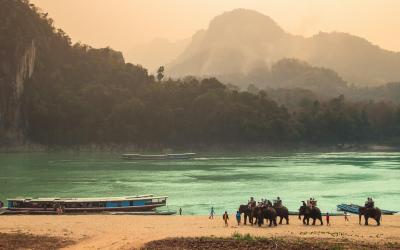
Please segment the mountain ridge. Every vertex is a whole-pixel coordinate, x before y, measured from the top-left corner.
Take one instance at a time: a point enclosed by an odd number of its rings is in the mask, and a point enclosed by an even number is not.
[[[192,37],[192,41],[180,56],[167,65],[167,73],[172,76],[180,77],[185,75],[206,76],[215,76],[233,73],[245,74],[253,68],[263,64],[270,66],[275,62],[284,58],[296,58],[307,62],[314,66],[335,69],[347,82],[361,86],[369,86],[380,85],[400,79],[400,71],[396,70],[400,65],[400,52],[395,52],[383,49],[377,45],[373,44],[364,38],[341,32],[320,32],[310,37],[295,35],[285,32],[273,19],[257,11],[242,9],[237,9],[222,14],[211,20],[207,29],[197,33]]]

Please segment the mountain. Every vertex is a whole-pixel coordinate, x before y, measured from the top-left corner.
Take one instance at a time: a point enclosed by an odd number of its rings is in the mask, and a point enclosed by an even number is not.
[[[334,71],[330,69],[319,67],[313,67],[306,62],[291,58],[284,58],[272,64],[271,67],[263,66],[259,66],[252,69],[247,73],[239,76],[237,75],[221,75],[219,79],[237,86],[242,86],[245,84],[252,84],[261,89],[269,88],[280,89],[278,88],[293,89],[307,89],[322,97],[334,97],[348,92],[348,87],[346,82]]]
[[[137,45],[125,53],[124,54],[125,58],[127,62],[136,63],[140,64],[147,68],[152,72],[156,72],[159,66],[164,65],[168,63],[173,59],[177,58],[184,50],[190,42],[190,39],[185,39],[172,42],[166,39],[158,38],[146,43]]]
[[[295,58],[305,61],[314,66],[332,69],[350,83],[362,86],[380,85],[388,82],[400,80],[400,53],[389,51],[372,44],[365,39],[348,34],[335,32],[329,33],[321,32],[311,37],[305,37],[293,35],[286,32],[269,17],[258,12],[244,9],[236,9],[216,17],[211,21],[207,29],[198,32],[192,37],[192,41],[181,55],[167,66],[167,73],[173,76],[193,75],[197,76],[214,75],[212,76],[246,74],[255,68],[266,66],[270,67],[274,62],[284,58]]]

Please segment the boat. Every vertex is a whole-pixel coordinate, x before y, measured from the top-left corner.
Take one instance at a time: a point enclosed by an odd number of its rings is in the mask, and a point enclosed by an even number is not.
[[[153,211],[158,207],[165,206],[166,204],[167,196],[155,196],[151,194],[149,195],[117,197],[87,198],[22,198],[8,199],[8,206],[3,214],[53,214],[57,213],[57,210],[62,210],[62,213],[88,213],[111,212],[136,212]]]
[[[297,211],[289,211],[289,215],[296,216],[300,215],[299,214],[299,212]],[[343,213],[335,213],[329,212],[329,215],[332,216],[343,216]],[[322,213],[322,215],[324,215],[327,213]]]
[[[155,155],[135,154],[123,154],[122,157],[123,159],[128,160],[180,160],[191,159],[195,157],[196,155],[196,153],[181,153],[179,154],[161,154]]]
[[[359,212],[359,209],[361,206],[353,204],[341,204],[337,205],[337,210],[340,211],[356,214],[360,213]],[[392,215],[394,214],[399,212],[397,211],[385,210],[381,210],[382,214],[387,215]]]
[[[108,214],[115,215],[173,215],[177,213],[173,211],[144,211],[142,212],[108,212]]]

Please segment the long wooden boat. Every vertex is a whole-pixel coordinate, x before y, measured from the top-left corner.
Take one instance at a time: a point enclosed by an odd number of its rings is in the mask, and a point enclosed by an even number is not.
[[[289,211],[289,215],[295,216],[299,215],[299,212],[297,211]],[[333,213],[329,212],[329,215],[332,216],[342,216],[345,214],[341,213]],[[324,215],[327,213],[322,213],[322,215]]]
[[[22,198],[8,199],[8,205],[6,214],[20,213],[37,214],[50,214],[59,212],[66,213],[88,213],[92,212],[96,213],[103,212],[135,212],[152,211],[156,208],[166,205],[167,196],[141,195],[139,196],[111,197],[95,198]]]
[[[341,204],[337,205],[337,210],[340,211],[356,214],[360,213],[359,212],[359,209],[361,206],[353,204]],[[398,211],[385,210],[381,210],[382,214],[387,215],[392,215],[398,212]]]
[[[145,211],[141,212],[108,212],[108,214],[115,215],[173,215],[177,213],[178,212],[170,211]]]
[[[123,154],[122,157],[123,159],[130,160],[180,160],[191,159],[195,157],[196,155],[196,153],[181,153],[179,154],[161,154],[155,155],[135,154]]]

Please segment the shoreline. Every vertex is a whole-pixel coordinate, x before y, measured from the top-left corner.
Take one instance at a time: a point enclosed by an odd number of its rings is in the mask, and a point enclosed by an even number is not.
[[[79,215],[57,216],[35,215],[1,216],[0,233],[22,233],[43,236],[67,238],[75,243],[65,249],[128,249],[139,248],[151,241],[180,237],[231,237],[234,233],[249,234],[255,237],[274,237],[310,239],[330,239],[379,244],[394,243],[400,243],[400,215],[383,216],[382,223],[379,227],[370,221],[371,226],[358,225],[358,216],[349,216],[350,221],[346,223],[342,217],[331,217],[331,226],[305,226],[294,216],[290,216],[290,225],[279,225],[275,227],[242,225],[236,226],[233,213],[230,217],[229,226],[225,227],[219,215],[213,220],[208,219],[208,216],[143,216],[121,215],[117,216],[111,215]]]
[[[205,145],[205,144],[181,146],[152,145],[146,146],[111,144],[101,144],[75,145],[71,146],[32,144],[27,143],[19,145],[0,145],[0,153],[6,154],[7,153],[111,153],[120,154],[133,152],[138,153],[163,153],[193,152],[203,154],[220,154],[236,152],[255,154],[260,153],[280,153],[284,152],[293,153],[299,153],[316,152],[320,153],[329,152],[395,152],[400,150],[400,145],[395,145],[386,143],[357,143],[335,144],[322,144],[300,143],[291,143],[279,145],[263,144],[223,144]]]

